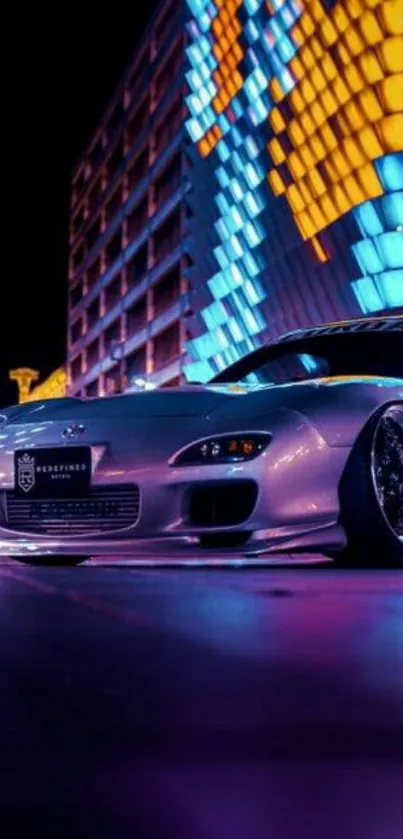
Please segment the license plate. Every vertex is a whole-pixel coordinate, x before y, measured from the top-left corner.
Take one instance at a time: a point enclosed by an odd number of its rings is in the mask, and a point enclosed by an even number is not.
[[[77,447],[28,449],[16,451],[14,456],[15,478],[15,492],[18,497],[31,498],[52,498],[56,497],[67,498],[83,496],[89,491],[91,479],[91,450],[88,446]]]
[[[43,522],[55,520],[62,521],[79,521],[100,520],[105,521],[114,520],[119,516],[120,510],[120,506],[117,502],[97,500],[80,500],[58,499],[60,500],[38,501],[31,501],[29,509],[29,520]]]

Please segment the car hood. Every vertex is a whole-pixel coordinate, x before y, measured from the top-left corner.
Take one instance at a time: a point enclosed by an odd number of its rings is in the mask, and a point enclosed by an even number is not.
[[[403,380],[374,377],[341,376],[277,385],[246,385],[216,384],[144,391],[113,397],[92,399],[65,398],[26,403],[0,411],[0,425],[8,425],[56,421],[77,422],[95,418],[101,420],[131,418],[146,418],[193,417],[220,418],[243,415],[253,416],[279,408],[303,409],[322,396],[332,394],[332,402],[344,401],[346,397],[358,392],[376,394],[382,400],[387,398],[386,391],[400,391],[399,399],[403,397]]]
[[[270,428],[270,414],[280,410],[299,412],[313,422],[327,443],[334,446],[351,445],[368,419],[378,406],[396,400],[403,400],[403,380],[391,380],[375,377],[356,377],[348,376],[277,385],[257,385],[243,386],[223,384],[143,391],[110,398],[85,400],[70,398],[50,400],[16,406],[0,413],[0,447],[32,444],[55,443],[63,437],[69,425],[81,424],[88,429],[89,422],[94,421],[92,437],[108,439],[112,433],[119,435],[135,430],[139,433],[147,432],[147,440],[152,438],[154,449],[163,429],[161,444],[177,445],[207,434],[244,426]]]

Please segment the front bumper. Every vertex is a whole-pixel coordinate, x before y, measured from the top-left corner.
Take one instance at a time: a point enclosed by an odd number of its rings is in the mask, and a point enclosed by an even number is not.
[[[115,533],[70,537],[66,534],[57,537],[27,532],[13,531],[7,528],[5,508],[5,492],[0,493],[0,553],[13,556],[58,555],[139,556],[146,553],[190,556],[201,553],[207,557],[208,551],[202,548],[200,540],[205,536],[244,534],[244,544],[229,548],[221,547],[220,552],[248,556],[285,551],[339,551],[345,546],[345,534],[338,523],[339,513],[338,485],[351,448],[328,446],[316,428],[300,415],[288,412],[278,419],[278,428],[271,423],[272,443],[264,453],[253,461],[243,464],[174,468],[160,461],[143,466],[121,464],[122,468],[107,472],[98,471],[94,476],[94,486],[138,484],[141,494],[140,517],[136,525]],[[196,488],[243,480],[254,481],[258,490],[254,509],[244,521],[233,526],[195,527],[188,519],[187,500],[189,492]],[[260,430],[256,422],[253,430]]]

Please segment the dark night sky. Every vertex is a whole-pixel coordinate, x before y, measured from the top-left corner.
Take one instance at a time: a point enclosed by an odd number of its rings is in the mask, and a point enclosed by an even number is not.
[[[69,192],[70,174],[125,66],[132,50],[142,33],[156,3],[152,0],[135,11],[127,13],[127,4],[118,2],[106,8],[104,18],[99,5],[87,6],[85,18],[82,4],[64,6],[58,19],[35,7],[29,19],[24,11],[23,32],[18,19],[10,30],[11,51],[20,58],[22,66],[17,75],[18,62],[9,66],[8,84],[3,77],[5,92],[3,131],[6,147],[3,158],[4,216],[3,226],[2,327],[0,331],[0,406],[16,401],[16,387],[8,382],[8,369],[17,366],[33,366],[46,375],[63,361],[65,355]]]

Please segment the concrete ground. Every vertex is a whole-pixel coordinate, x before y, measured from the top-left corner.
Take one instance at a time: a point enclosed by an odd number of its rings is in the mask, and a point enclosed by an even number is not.
[[[131,564],[97,563],[73,569],[27,567],[0,559],[0,820],[3,839],[30,835],[95,839],[356,839],[402,839],[403,828],[403,572],[340,572],[328,567],[240,569],[140,569]]]

